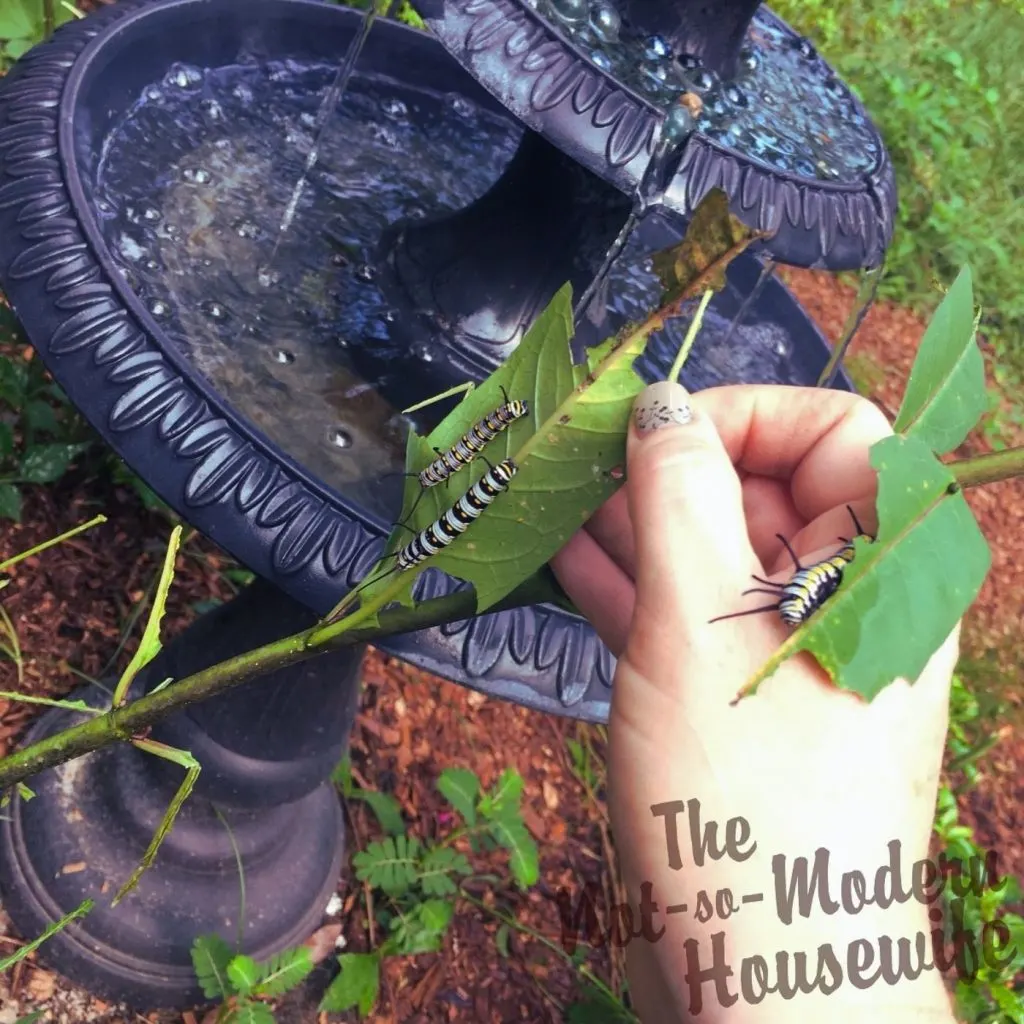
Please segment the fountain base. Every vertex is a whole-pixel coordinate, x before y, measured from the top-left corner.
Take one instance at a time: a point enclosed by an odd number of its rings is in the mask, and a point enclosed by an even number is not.
[[[0,882],[4,907],[21,935],[29,940],[89,897],[96,901],[95,909],[44,944],[39,956],[90,992],[141,1009],[190,1007],[203,1002],[189,953],[199,935],[218,933],[230,946],[261,960],[302,942],[314,931],[337,884],[344,856],[342,811],[329,774],[343,753],[356,710],[362,649],[352,649],[274,673],[181,714],[153,729],[153,739],[192,751],[203,767],[195,788],[138,887],[114,908],[109,902],[135,869],[184,774],[181,768],[125,744],[108,747],[32,778],[33,800],[13,799],[0,829]],[[177,678],[266,641],[311,625],[315,617],[266,584],[255,584],[232,602],[208,614],[166,647],[140,683],[154,685],[169,674]],[[26,738],[30,743],[68,727],[82,715],[61,710],[44,714]],[[104,695],[93,689],[78,695],[95,707]]]

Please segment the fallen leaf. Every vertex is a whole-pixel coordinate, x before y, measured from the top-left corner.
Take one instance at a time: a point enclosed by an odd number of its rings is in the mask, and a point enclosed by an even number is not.
[[[84,861],[70,863],[63,866],[58,874],[65,875],[79,873],[87,869],[87,863]]]
[[[342,931],[342,926],[338,923],[330,923],[316,930],[303,944],[309,949],[314,963],[320,963],[333,953],[335,949],[335,944]]]

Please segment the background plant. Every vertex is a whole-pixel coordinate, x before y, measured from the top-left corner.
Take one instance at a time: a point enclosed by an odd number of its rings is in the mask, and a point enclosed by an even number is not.
[[[937,299],[936,282],[949,280],[964,263],[970,263],[980,284],[979,296],[985,312],[985,325],[1009,357],[1009,369],[1023,370],[1024,283],[1019,272],[1024,256],[1024,98],[1024,4],[1019,0],[867,0],[841,4],[831,0],[774,0],[772,8],[811,39],[861,97],[884,137],[895,164],[899,193],[897,223],[881,293],[899,301],[930,309]]]

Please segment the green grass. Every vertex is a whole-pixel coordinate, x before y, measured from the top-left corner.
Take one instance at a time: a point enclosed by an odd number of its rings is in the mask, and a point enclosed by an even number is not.
[[[1024,0],[862,0],[840,4],[831,0],[774,0],[772,9],[814,40],[820,51],[858,92],[884,136],[896,166],[900,208],[883,294],[923,311],[933,307],[964,262],[972,264],[987,328],[999,354],[1018,375],[1024,372],[1024,274],[1024,62]]]

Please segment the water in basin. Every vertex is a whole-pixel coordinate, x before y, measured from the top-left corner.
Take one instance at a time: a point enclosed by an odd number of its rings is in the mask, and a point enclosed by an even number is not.
[[[366,381],[356,371],[361,348],[392,357],[396,375],[411,369],[388,330],[395,315],[384,302],[371,260],[383,230],[401,218],[432,216],[464,207],[486,191],[505,168],[520,140],[521,128],[457,95],[444,95],[357,73],[323,137],[292,223],[272,257],[281,219],[314,141],[317,112],[338,68],[281,62],[246,63],[210,69],[177,65],[145,89],[106,139],[93,188],[103,233],[126,278],[168,338],[228,402],[316,477],[381,520],[391,520],[399,503],[408,419],[381,395],[381,381]],[[739,297],[726,295],[711,306],[685,379],[694,388],[729,382],[792,382],[791,339],[783,326],[759,322],[756,310],[722,347]],[[658,285],[636,237],[609,276],[608,309],[613,327],[638,318],[658,299]],[[664,373],[686,330],[685,319],[665,330],[643,365],[647,377]]]

